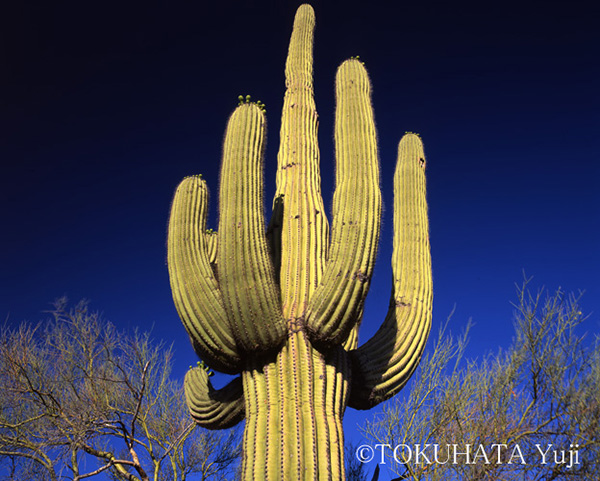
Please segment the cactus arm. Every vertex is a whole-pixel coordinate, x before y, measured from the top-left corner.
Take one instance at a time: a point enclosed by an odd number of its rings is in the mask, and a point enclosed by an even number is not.
[[[207,253],[210,264],[216,274],[217,253],[218,247],[218,234],[216,231],[208,230],[205,234],[206,243],[207,247]]]
[[[359,409],[367,409],[396,394],[408,380],[419,362],[431,327],[432,311],[432,281],[424,171],[425,158],[420,138],[414,134],[407,134],[401,139],[398,150],[398,160],[394,181],[394,248],[392,261],[393,275],[393,288],[389,311],[382,326],[368,342],[350,353],[353,369],[353,374],[349,406]]]
[[[319,150],[317,140],[318,117],[313,95],[312,58],[313,37],[315,22],[314,11],[310,5],[300,5],[296,15],[285,68],[286,85],[280,134],[280,146],[278,154],[277,185],[275,200],[279,199],[283,202],[281,218],[281,255],[280,282],[283,317],[294,322],[303,318],[308,300],[321,277],[327,254],[328,223],[325,214],[320,185]]]
[[[371,104],[371,87],[367,72],[362,63],[354,58],[346,61],[339,67],[336,77],[336,103],[335,130],[336,158],[336,187],[333,200],[333,225],[328,259],[323,277],[310,303],[307,318],[309,331],[317,342],[338,345],[349,335],[351,329],[358,323],[369,287],[375,261],[380,230],[381,200],[377,146],[377,138],[373,110]]]
[[[207,252],[205,233],[208,207],[208,190],[205,181],[196,175],[183,180],[177,188],[172,204],[168,230],[167,257],[172,293],[175,305],[198,355],[220,372],[235,373],[240,371],[241,360],[232,334],[229,328],[221,294]]]
[[[224,429],[232,427],[244,419],[245,412],[243,391],[241,377],[236,378],[219,390],[214,389],[209,379],[208,373],[202,367],[195,367],[186,373],[184,384],[184,390],[188,407],[191,415],[198,425],[208,429]]]
[[[358,343],[360,323],[358,321],[350,331],[348,337],[347,336],[341,345],[346,351],[350,351],[355,349],[358,347]],[[363,316],[364,310],[364,305],[358,312],[355,319],[361,320]]]
[[[245,352],[265,351],[276,348],[283,340],[286,333],[285,324],[281,316],[279,295],[267,244],[263,211],[263,160],[266,131],[266,119],[263,111],[255,103],[246,103],[237,107],[229,119],[224,142],[220,192],[219,247],[217,254],[217,261],[219,268],[219,284],[230,325],[238,346]]]

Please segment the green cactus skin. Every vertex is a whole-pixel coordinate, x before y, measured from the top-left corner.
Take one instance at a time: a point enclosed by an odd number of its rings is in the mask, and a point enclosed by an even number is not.
[[[424,170],[425,158],[420,137],[409,132],[400,140],[394,184],[394,250],[392,260],[394,278],[389,313],[373,338],[358,348],[358,330],[374,266],[380,230],[381,200],[376,132],[368,76],[362,62],[355,57],[341,64],[336,75],[336,114],[335,127],[336,175],[331,236],[321,194],[317,134],[318,120],[312,87],[312,46],[315,21],[313,8],[303,4],[296,13],[286,66],[286,83],[273,213],[266,232],[262,201],[262,164],[266,126],[264,107],[243,97],[228,122],[224,143],[219,206],[219,234],[206,230],[208,194],[205,182],[197,176],[184,179],[174,195],[168,237],[168,263],[174,302],[198,355],[214,369],[240,375],[222,389],[214,390],[204,367],[195,367],[186,374],[185,392],[190,412],[199,425],[213,429],[228,428],[245,418],[242,476],[244,480],[344,480],[344,442],[342,421],[346,406],[366,410],[399,392],[419,362],[430,329],[432,313],[432,283]]]
[[[219,236],[221,240],[217,255],[219,270],[219,287],[222,293],[228,320],[237,344],[244,352],[266,351],[278,347],[286,336],[285,324],[281,313],[279,297],[265,235],[265,222],[263,216],[263,186],[262,175],[266,121],[263,111],[255,104],[248,103],[238,107],[231,116],[225,137],[221,175]]]
[[[244,419],[244,408],[241,377],[237,377],[221,390],[215,390],[209,383],[209,375],[202,367],[193,367],[186,375],[184,386],[187,403],[192,417],[205,427],[215,429],[224,429],[235,425]]]
[[[213,234],[206,234],[206,228],[208,201],[208,190],[205,181],[196,175],[184,179],[178,187],[172,204],[168,232],[168,251],[167,260],[169,268],[172,294],[180,317],[189,334],[196,352],[202,352],[202,359],[206,360],[213,368],[226,373],[238,373],[241,366],[241,360],[236,343],[229,326],[220,288],[208,254],[207,239]]]
[[[304,317],[308,300],[321,278],[327,257],[329,229],[322,198],[320,184],[319,149],[317,140],[318,118],[313,93],[312,62],[312,43],[315,21],[313,7],[302,5],[296,15],[285,69],[286,85],[280,133],[280,143],[276,181],[277,186],[275,198],[283,203],[281,214],[279,247],[280,255],[279,281],[281,291],[283,318],[304,325]]]
[[[369,78],[363,65],[354,58],[345,62],[339,67],[336,77],[336,110],[335,127],[336,165],[336,187],[333,200],[333,225],[329,253],[323,277],[309,303],[307,313],[308,328],[314,340],[325,345],[336,345],[348,337],[349,330],[358,325],[359,316],[362,312],[362,306],[368,290],[375,261],[380,229],[381,199],[377,150],[377,139],[373,111],[371,106]]]
[[[352,395],[348,404],[355,409],[368,409],[396,394],[408,380],[418,363],[429,333],[431,323],[433,294],[425,185],[425,158],[422,141],[418,135],[409,132],[403,136],[398,146],[398,157],[394,181],[394,236],[392,260],[393,284],[389,310],[383,324],[371,339],[357,349],[349,352],[352,362]]]

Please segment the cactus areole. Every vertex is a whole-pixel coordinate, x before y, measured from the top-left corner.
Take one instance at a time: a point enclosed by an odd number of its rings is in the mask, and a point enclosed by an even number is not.
[[[374,267],[380,230],[381,198],[376,132],[368,76],[362,62],[355,58],[343,62],[337,71],[335,127],[336,175],[331,228],[327,219],[321,193],[317,134],[318,118],[313,96],[312,47],[315,18],[311,5],[301,5],[296,13],[286,65],[286,90],[282,115],[273,215],[267,227],[263,214],[263,160],[267,117],[263,105],[242,100],[229,119],[224,140],[219,201],[218,231],[207,230],[208,194],[206,183],[199,175],[185,178],[178,187],[172,205],[168,234],[168,264],[174,303],[198,355],[211,369],[239,375],[222,389],[214,389],[203,366],[190,369],[185,378],[185,391],[190,412],[199,425],[213,429],[227,428],[245,419],[242,476],[244,480],[344,480],[344,441],[342,422],[346,406],[366,410],[396,394],[408,380],[419,361],[430,329],[432,310],[432,282],[424,169],[425,158],[420,137],[409,132],[399,142],[394,188],[393,288],[388,314],[376,334],[362,346],[357,346],[357,334]]]

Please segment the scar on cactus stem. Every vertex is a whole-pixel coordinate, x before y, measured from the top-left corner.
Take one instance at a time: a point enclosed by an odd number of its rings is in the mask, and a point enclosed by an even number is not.
[[[312,51],[315,20],[312,6],[302,4],[296,14],[285,68],[286,86],[282,115],[273,213],[267,227],[263,214],[263,162],[267,118],[260,102],[250,102],[250,97],[238,96],[239,104],[228,120],[223,147],[219,196],[219,222],[217,232],[207,230],[208,192],[206,181],[196,175],[183,180],[176,190],[170,216],[168,236],[168,263],[173,299],[197,355],[215,370],[239,375],[222,389],[213,388],[203,364],[188,371],[185,381],[185,394],[192,417],[202,426],[221,430],[246,419],[243,446],[242,478],[246,480],[340,480],[345,478],[342,420],[346,407],[368,409],[398,393],[418,365],[430,329],[432,312],[432,284],[425,185],[425,156],[420,136],[407,132],[399,143],[394,182],[393,283],[389,311],[377,333],[359,348],[358,331],[373,271],[380,231],[381,203],[377,141],[368,74],[361,61],[355,58],[343,62],[337,70],[335,125],[336,179],[330,227],[326,216],[321,192],[316,108],[313,95]]]

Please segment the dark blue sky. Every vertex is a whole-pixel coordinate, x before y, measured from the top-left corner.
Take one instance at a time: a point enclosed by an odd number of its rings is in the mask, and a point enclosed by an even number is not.
[[[166,224],[171,196],[181,177],[202,172],[212,190],[212,227],[216,227],[218,169],[224,127],[240,93],[264,101],[270,126],[266,162],[266,206],[272,201],[280,116],[284,87],[283,69],[296,2],[249,0],[205,6],[200,3],[148,2],[139,5],[105,2],[14,2],[3,15],[0,132],[1,177],[0,315],[11,323],[40,320],[53,299],[66,294],[74,302],[84,296],[118,326],[153,330],[155,336],[175,345],[179,376],[195,358],[172,304],[165,261]],[[534,277],[534,285],[585,291],[583,310],[595,313],[584,328],[599,331],[600,295],[600,211],[598,27],[587,2],[421,2],[314,2],[317,18],[315,42],[315,91],[319,114],[323,188],[326,205],[331,205],[333,178],[333,83],[336,66],[350,56],[360,55],[370,73],[379,141],[385,214],[376,273],[364,320],[363,341],[383,320],[389,296],[392,214],[392,182],[397,144],[404,131],[420,132],[425,144],[434,278],[434,332],[456,304],[451,328],[458,333],[470,318],[474,319],[470,355],[508,345],[512,336],[512,302],[523,271]]]

